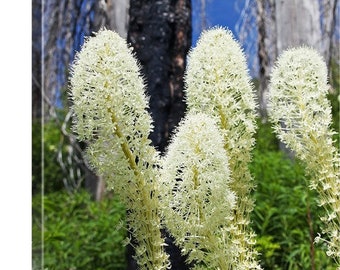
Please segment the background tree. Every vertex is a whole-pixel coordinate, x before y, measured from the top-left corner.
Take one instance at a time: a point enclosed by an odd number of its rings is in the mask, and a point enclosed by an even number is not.
[[[42,6],[42,71],[43,77],[41,86],[43,127],[45,132],[49,123],[55,123],[60,131],[60,140],[58,144],[54,159],[62,169],[62,179],[66,189],[71,192],[78,188],[82,183],[82,178],[86,178],[85,184],[91,189],[91,183],[97,180],[82,158],[81,146],[77,143],[74,136],[69,132],[68,123],[71,118],[71,114],[68,110],[68,105],[64,97],[66,88],[68,67],[74,57],[75,50],[79,48],[85,35],[91,33],[91,23],[89,14],[93,11],[93,2],[84,0],[80,1],[65,1],[45,0]],[[50,162],[45,154],[45,163]],[[80,173],[74,174],[74,169]],[[51,179],[44,179],[44,181],[52,181]],[[60,181],[59,179],[53,179],[53,181]],[[93,194],[95,197],[95,190]]]
[[[38,192],[41,188],[42,155],[41,154],[42,151],[41,134],[42,101],[41,85],[42,83],[42,73],[41,52],[42,54],[41,41],[42,36],[41,29],[41,22],[42,18],[41,9],[42,7],[41,0],[33,0],[32,3],[32,39],[32,83],[32,102],[31,106],[32,110],[32,147],[34,151],[33,153],[38,153],[35,158],[32,155],[32,171],[38,173],[32,177],[32,192]],[[34,142],[34,137],[38,137],[37,143]]]
[[[41,9],[41,0],[32,0],[32,4],[34,8],[32,8],[32,120],[39,119],[41,118],[41,78],[42,74],[41,61],[41,52],[42,54],[41,41],[42,36],[41,29],[41,22],[42,18]]]
[[[174,127],[179,121],[184,114],[185,106],[183,99],[183,78],[186,60],[185,57],[191,45],[191,5],[190,1],[184,0],[170,1],[151,0],[147,1],[132,1],[130,8],[130,17],[128,35],[128,42],[132,45],[141,64],[143,73],[147,83],[147,90],[150,97],[150,111],[153,117],[155,129],[151,137],[152,141],[159,151],[163,152],[167,144],[170,135]]]
[[[266,32],[268,25],[266,22],[266,16],[265,12],[266,8],[266,2],[261,0],[256,0],[257,10],[256,8],[257,13],[256,14],[257,26],[258,36],[257,40],[258,44],[258,50],[259,72],[259,90],[260,88],[259,95],[260,95],[259,100],[261,100],[260,105],[260,112],[262,117],[266,117],[266,111],[264,99],[265,91],[268,85],[270,72],[269,67],[269,55],[267,45],[268,45],[266,41],[267,36]]]
[[[93,24],[93,28],[97,31],[102,27],[106,27],[108,29],[115,30],[121,37],[126,38],[127,34],[128,22],[128,12],[130,1],[128,0],[103,0],[95,2],[95,16]]]
[[[338,0],[321,0],[321,10],[320,12],[323,19],[321,24],[322,40],[323,44],[322,49],[322,54],[325,58],[326,63],[330,68],[332,59],[339,59],[339,55],[335,55],[339,52],[338,45],[339,45],[334,34],[339,27],[339,9]],[[329,72],[329,76],[331,77],[333,73]]]

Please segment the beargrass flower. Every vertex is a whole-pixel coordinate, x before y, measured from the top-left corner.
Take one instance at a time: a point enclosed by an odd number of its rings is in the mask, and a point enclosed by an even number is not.
[[[306,47],[290,49],[282,53],[277,62],[271,76],[270,90],[268,94],[268,113],[278,138],[294,151],[297,158],[303,161],[306,167],[306,172],[311,178],[310,187],[317,190],[319,194],[319,202],[326,210],[326,214],[322,219],[324,225],[322,230],[328,237],[328,249],[327,254],[335,259],[340,268],[340,196],[339,153],[333,145],[332,138],[333,132],[330,127],[331,123],[331,106],[326,96],[329,88],[327,81],[327,68],[323,59],[314,49]]]
[[[231,189],[237,196],[236,208],[233,221],[235,225],[231,233],[238,246],[235,259],[234,269],[261,269],[256,258],[258,253],[254,250],[255,236],[249,227],[250,213],[253,209],[253,201],[249,194],[254,188],[253,180],[248,168],[248,164],[251,160],[251,151],[255,143],[253,136],[256,131],[256,107],[255,96],[248,72],[245,56],[240,46],[230,31],[222,28],[215,28],[202,33],[196,47],[189,52],[188,65],[185,79],[186,87],[185,91],[189,112],[201,112],[217,117],[217,122],[224,139],[224,148],[229,159],[229,166],[232,179],[230,185]]]
[[[175,238],[184,255],[188,255],[188,261],[195,264],[195,269],[232,269],[235,248],[229,234],[231,223],[233,218],[232,214],[235,204],[235,196],[229,187],[230,183],[227,153],[224,148],[223,138],[213,118],[201,113],[188,115],[181,122],[176,133],[169,146],[163,163],[162,176],[162,201],[165,223],[169,231]]]
[[[150,144],[148,137],[152,129],[152,120],[147,111],[148,103],[145,93],[145,88],[138,64],[132,53],[132,49],[128,47],[125,40],[119,37],[117,33],[107,30],[102,30],[94,37],[88,38],[76,58],[72,68],[71,85],[70,95],[73,103],[74,119],[74,129],[80,139],[88,142],[87,156],[90,162],[99,174],[103,176],[109,188],[113,189],[120,197],[125,204],[128,210],[127,222],[130,230],[138,243],[135,247],[137,263],[141,269],[165,269],[169,266],[168,257],[163,249],[164,243],[160,231],[161,226],[159,212],[159,190],[158,186],[159,172],[156,168],[159,166],[159,154]]]

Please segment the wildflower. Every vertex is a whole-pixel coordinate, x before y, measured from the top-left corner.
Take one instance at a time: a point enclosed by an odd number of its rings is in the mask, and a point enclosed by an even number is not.
[[[94,37],[88,38],[77,56],[72,68],[71,87],[71,96],[75,118],[74,129],[80,139],[88,142],[87,156],[90,162],[97,171],[107,181],[107,185],[116,191],[129,210],[127,220],[131,231],[137,241],[136,252],[137,261],[141,269],[166,269],[169,264],[167,256],[163,250],[164,242],[160,234],[161,223],[159,215],[158,184],[159,172],[155,169],[159,162],[159,156],[156,150],[151,146],[148,137],[152,129],[151,118],[147,111],[148,101],[144,93],[145,87],[136,61],[126,43],[117,33],[107,30],[102,30]]]
[[[340,233],[334,234],[334,231],[340,232],[340,171],[339,154],[332,144],[332,136],[334,132],[330,129],[331,119],[331,107],[326,95],[329,88],[327,81],[327,67],[321,56],[313,49],[306,47],[288,49],[280,56],[272,73],[270,85],[268,111],[270,119],[274,125],[274,129],[279,139],[286,143],[306,165],[306,172],[311,178],[310,187],[318,191],[320,204],[326,209],[326,216],[320,219],[324,222],[323,233],[328,234],[329,239],[327,254],[332,256],[340,266]]]
[[[254,236],[249,227],[249,215],[253,208],[253,202],[249,194],[254,188],[252,177],[247,166],[251,160],[251,151],[255,143],[253,136],[256,130],[255,119],[256,115],[255,111],[257,106],[255,100],[255,96],[248,72],[244,54],[240,46],[233,36],[231,32],[222,28],[215,28],[202,33],[197,45],[189,54],[187,71],[185,79],[186,87],[185,91],[189,112],[202,112],[216,117],[218,125],[224,139],[224,148],[229,159],[229,165],[231,176],[230,188],[237,196],[236,208],[233,221],[235,225],[234,229],[230,232],[235,242],[239,243],[238,252],[235,258],[234,269],[260,269],[256,259],[257,254],[253,247]]]
[[[188,255],[188,262],[194,262],[197,267],[204,265],[210,269],[232,269],[235,248],[228,233],[232,218],[232,211],[235,205],[235,195],[229,188],[230,181],[227,155],[224,148],[223,138],[218,129],[214,120],[204,114],[190,114],[181,122],[164,158],[162,173],[162,191],[163,210],[166,225],[185,255]]]

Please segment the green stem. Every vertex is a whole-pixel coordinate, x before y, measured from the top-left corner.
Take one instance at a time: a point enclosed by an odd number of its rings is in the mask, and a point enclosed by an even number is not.
[[[134,172],[135,176],[139,176],[140,174],[138,167],[135,161],[135,159],[125,139],[125,137],[119,127],[117,123],[118,123],[117,119],[115,116],[114,112],[109,108],[108,111],[111,115],[111,120],[112,122],[115,126],[115,132],[118,138],[123,139],[125,140],[121,143],[122,150],[124,153],[124,154],[128,161],[131,168]]]
[[[311,265],[311,269],[314,270],[315,270],[315,257],[314,240],[314,236],[313,223],[311,215],[310,205],[309,203],[309,199],[308,197],[307,204],[307,219],[309,227],[310,243],[310,251]]]

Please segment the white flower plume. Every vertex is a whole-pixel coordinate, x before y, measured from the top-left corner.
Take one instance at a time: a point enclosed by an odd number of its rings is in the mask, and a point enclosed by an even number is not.
[[[229,186],[230,182],[229,178],[228,159],[224,147],[223,138],[213,118],[201,114],[189,114],[181,123],[164,159],[162,173],[162,190],[163,210],[167,227],[184,253],[188,255],[188,261],[196,263],[197,266],[204,265],[210,269],[229,269],[233,264],[233,257],[235,248],[230,238],[229,231],[232,218],[232,211],[235,205],[235,196]]]
[[[150,116],[147,111],[148,101],[144,92],[144,85],[137,62],[125,40],[119,37],[117,33],[107,30],[98,32],[95,37],[88,38],[75,60],[73,67],[71,81],[71,96],[75,118],[75,131],[80,139],[88,141],[87,155],[90,162],[99,173],[104,176],[108,187],[114,189],[120,196],[128,209],[128,224],[137,241],[136,252],[137,261],[141,269],[166,269],[169,264],[167,256],[163,249],[164,242],[160,234],[161,224],[159,214],[158,183],[159,173],[157,169],[159,162],[159,156],[155,149],[151,146],[148,137],[152,129]]]
[[[331,107],[326,95],[329,88],[327,81],[327,68],[323,59],[314,49],[306,47],[290,49],[281,54],[272,73],[269,95],[268,113],[277,135],[281,140],[287,144],[306,165],[306,172],[311,178],[310,187],[318,191],[320,205],[326,208],[326,216],[321,218],[324,223],[323,232],[329,237],[327,255],[334,258],[340,267],[340,163],[339,153],[333,145],[332,138],[333,132],[330,127],[331,123]]]
[[[191,50],[188,60],[188,65],[185,79],[186,85],[185,89],[189,112],[201,112],[217,117],[217,122],[224,137],[224,147],[229,158],[229,163],[232,179],[231,188],[237,196],[237,205],[234,218],[235,228],[231,233],[238,244],[238,252],[235,258],[235,269],[260,269],[257,259],[257,253],[254,249],[255,240],[254,234],[249,227],[249,215],[253,208],[253,201],[250,196],[250,192],[255,188],[248,167],[251,157],[251,151],[255,143],[254,136],[256,129],[256,107],[255,96],[248,72],[245,56],[240,46],[233,36],[231,32],[222,28],[213,28],[202,33],[196,47]]]

